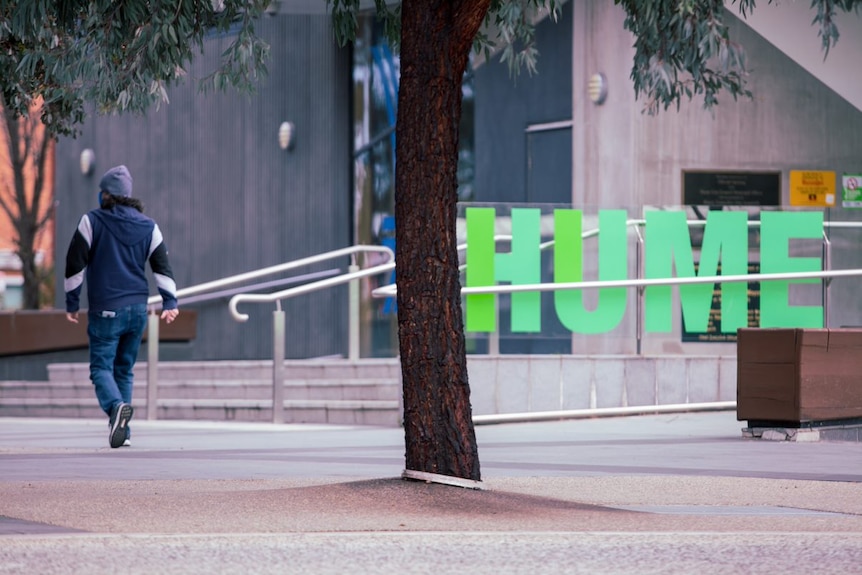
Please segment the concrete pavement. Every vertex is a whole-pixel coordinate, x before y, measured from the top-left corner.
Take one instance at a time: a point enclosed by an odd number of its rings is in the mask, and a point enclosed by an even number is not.
[[[809,572],[854,573],[862,572],[862,443],[799,443],[744,439],[733,411],[477,426],[484,491],[400,480],[404,461],[403,430],[390,428],[157,421],[133,421],[132,448],[108,449],[106,422],[99,420],[0,419],[0,573],[438,573],[458,570],[473,573],[687,573]]]

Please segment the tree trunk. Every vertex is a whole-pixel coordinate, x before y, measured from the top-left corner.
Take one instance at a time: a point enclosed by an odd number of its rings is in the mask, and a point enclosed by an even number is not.
[[[489,6],[490,0],[423,0],[402,3],[401,72],[396,133],[396,279],[398,287],[398,319],[404,402],[404,418],[407,470],[481,480],[469,391],[461,302],[456,233],[458,130],[462,99],[461,86],[472,42]]]
[[[19,231],[19,248],[15,251],[21,261],[21,269],[23,281],[22,292],[22,309],[29,310],[35,310],[40,308],[40,298],[41,284],[36,263],[36,255],[34,247],[35,243],[35,234],[33,233]]]

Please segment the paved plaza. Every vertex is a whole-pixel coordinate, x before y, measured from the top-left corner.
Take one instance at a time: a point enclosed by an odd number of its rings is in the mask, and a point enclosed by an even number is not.
[[[734,412],[727,411],[476,426],[484,490],[400,480],[404,462],[403,430],[395,428],[133,420],[132,448],[109,449],[105,420],[0,419],[0,574],[11,573],[499,573],[857,573],[862,571],[862,444],[853,442],[791,442],[744,438]]]

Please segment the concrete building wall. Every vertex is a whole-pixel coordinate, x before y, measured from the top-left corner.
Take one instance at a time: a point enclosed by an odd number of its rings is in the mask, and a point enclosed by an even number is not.
[[[735,101],[728,95],[719,95],[719,105],[707,112],[700,101],[683,102],[678,112],[673,108],[652,116],[644,113],[644,103],[635,99],[630,76],[634,51],[630,34],[623,29],[624,11],[614,4],[597,1],[575,1],[573,24],[573,205],[595,208],[628,208],[633,217],[646,206],[675,206],[682,203],[682,170],[781,171],[782,205],[789,206],[789,171],[794,170],[830,170],[840,174],[862,172],[862,113],[729,12],[731,39],[745,46],[751,72],[748,82],[754,98]],[[858,284],[858,277],[833,282],[830,297],[829,325],[862,323],[862,307],[852,294]],[[631,351],[636,315],[630,312],[619,330],[606,338],[575,338],[574,347],[587,353]],[[725,344],[681,344],[679,328],[672,335],[647,337],[644,350],[656,353],[729,353],[733,346]],[[862,259],[854,247],[861,237],[858,231],[833,232],[834,267],[862,267]],[[598,107],[587,100],[586,87],[591,74],[599,72],[606,75],[609,87],[607,101]],[[858,211],[833,208],[825,210],[824,220],[860,220]],[[820,294],[810,292],[791,296],[798,303],[813,304]],[[816,28],[810,28],[811,39],[816,39]],[[632,291],[629,309],[633,309],[635,299]],[[681,326],[680,318],[673,325]]]
[[[630,75],[634,51],[630,34],[623,29],[624,11],[611,3],[597,2],[575,2],[574,37],[573,107],[576,116],[574,138],[579,149],[574,158],[575,172],[572,201],[579,205],[608,207],[680,204],[681,198],[681,171],[700,168],[740,170],[782,170],[783,204],[788,205],[787,176],[791,169],[833,170],[838,172],[862,170],[862,113],[728,12],[731,38],[746,47],[751,71],[748,84],[755,97],[734,102],[730,95],[719,95],[719,104],[711,111],[703,110],[701,101],[683,102],[678,113],[672,108],[653,117],[643,113],[643,102],[635,100]],[[588,76],[596,71],[606,74],[610,88],[606,104],[596,107],[585,98]],[[811,37],[816,39],[816,28],[810,28]]]

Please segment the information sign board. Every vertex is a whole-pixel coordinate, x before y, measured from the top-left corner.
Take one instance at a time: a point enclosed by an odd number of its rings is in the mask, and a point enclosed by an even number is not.
[[[716,171],[684,170],[682,174],[683,205],[718,206],[777,206],[781,204],[781,172]]]

